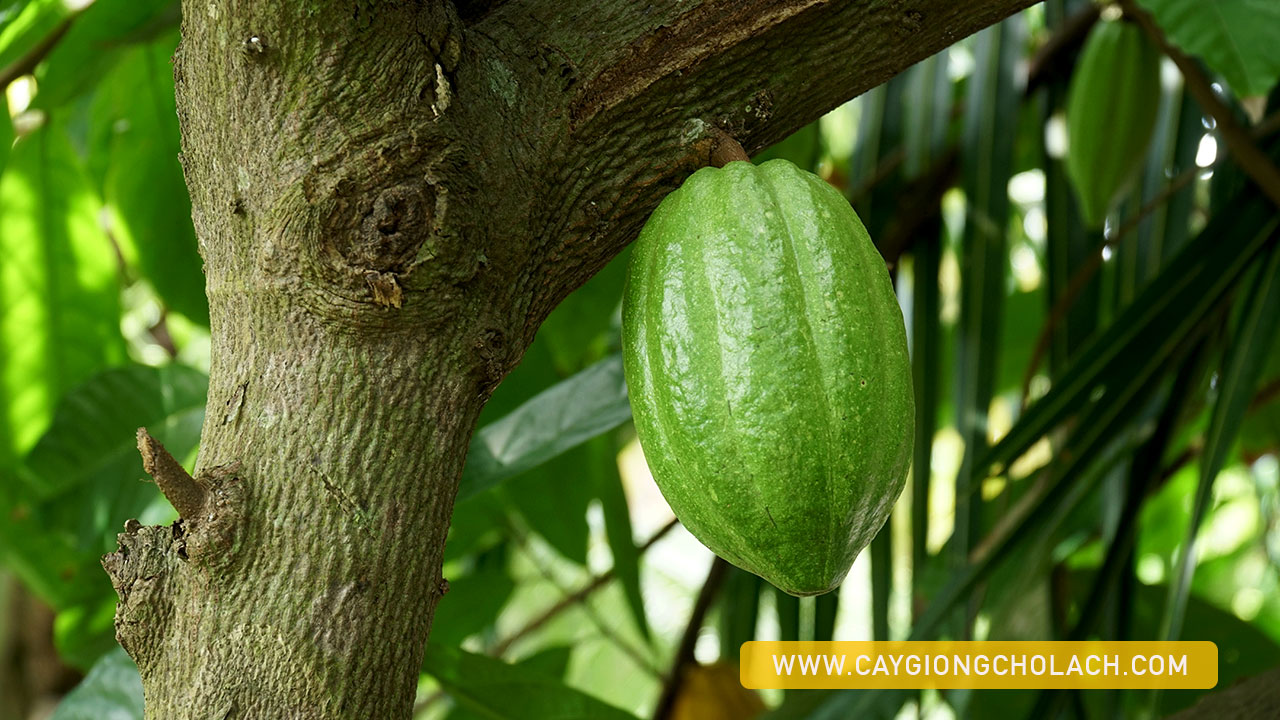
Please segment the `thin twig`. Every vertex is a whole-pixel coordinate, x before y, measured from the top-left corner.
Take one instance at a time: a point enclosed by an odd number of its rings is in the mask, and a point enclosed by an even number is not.
[[[1157,46],[1175,63],[1182,75],[1188,91],[1205,112],[1215,120],[1217,128],[1229,151],[1240,167],[1276,205],[1280,205],[1280,170],[1256,144],[1248,129],[1239,123],[1228,106],[1218,97],[1209,80],[1196,62],[1168,40],[1161,29],[1150,14],[1136,5],[1132,0],[1121,0],[1121,5],[1127,15],[1135,20]]]
[[[573,592],[565,595],[562,599],[535,618],[497,643],[487,653],[499,658],[516,642],[542,627],[559,615],[575,605],[582,603],[592,594],[606,585],[616,577],[616,566],[588,581],[584,586]],[[651,547],[679,524],[678,520],[674,519],[654,533],[651,537],[638,547],[638,553],[642,555]]]
[[[10,84],[19,78],[32,73],[36,68],[58,44],[79,16],[79,11],[69,15],[25,54],[15,60],[9,65],[0,70],[0,90],[7,89]]]
[[[611,568],[604,573],[591,579],[582,588],[567,595],[543,613],[504,639],[500,641],[487,651],[490,656],[501,657],[514,643],[545,625],[553,619],[575,605],[585,602],[590,595],[606,585],[616,577],[616,568]],[[640,556],[645,553],[679,524],[679,520],[674,518],[637,547],[637,551]],[[443,691],[438,691],[424,698],[415,705],[413,712],[415,717],[433,704],[447,696]]]
[[[137,446],[142,458],[144,471],[150,475],[161,491],[183,519],[188,520],[201,516],[209,495],[204,487],[192,477],[161,443],[152,437],[145,428],[139,427],[136,432]]]
[[[654,720],[669,720],[684,678],[684,668],[693,662],[697,639],[712,604],[718,593],[728,569],[728,563],[716,555],[697,598],[684,632],[670,671],[668,675],[654,713]]]
[[[661,672],[650,659],[618,635],[595,611],[589,603],[583,602],[581,608],[594,625],[600,634],[629,656],[636,665],[659,678],[663,677]],[[518,547],[528,556],[541,576],[555,587],[565,596],[571,594],[533,554],[529,546],[528,533],[513,524],[509,526]]]

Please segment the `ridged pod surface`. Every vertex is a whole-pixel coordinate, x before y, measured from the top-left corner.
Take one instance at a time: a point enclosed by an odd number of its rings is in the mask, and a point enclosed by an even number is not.
[[[636,428],[652,474],[680,521],[701,541],[720,556],[795,595],[823,594],[840,584],[858,553],[879,531],[902,490],[912,451],[914,404],[903,319],[882,259],[847,200],[826,182],[782,159],[755,166],[744,161],[698,171],[662,202],[642,230],[631,259],[623,309],[624,363]]]
[[[1080,201],[1081,211],[1086,224],[1101,228],[1106,214],[1117,195],[1137,171],[1152,136],[1160,99],[1160,53],[1148,40],[1141,29],[1131,23],[1103,20],[1091,30],[1081,54],[1069,89],[1067,109],[1068,150],[1067,169]]]

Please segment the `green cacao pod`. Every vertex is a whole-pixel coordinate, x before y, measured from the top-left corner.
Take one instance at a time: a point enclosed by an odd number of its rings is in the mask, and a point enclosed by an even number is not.
[[[780,158],[757,166],[741,161],[699,170],[660,204],[643,229],[631,258],[623,308],[624,365],[637,432],[653,476],[679,519],[700,541],[723,558],[798,596],[825,593],[840,584],[855,558],[881,528],[902,489],[912,450],[914,404],[903,319],[882,259],[846,198],[819,178]]]
[[[1103,20],[1092,29],[1083,48],[1070,84],[1067,106],[1067,172],[1076,190],[1083,218],[1090,227],[1101,227],[1112,204],[1139,168],[1153,133],[1160,99],[1160,55],[1141,29],[1128,22]]]

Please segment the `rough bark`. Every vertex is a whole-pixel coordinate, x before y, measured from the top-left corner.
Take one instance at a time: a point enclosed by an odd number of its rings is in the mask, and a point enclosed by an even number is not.
[[[183,519],[170,529],[127,525],[119,551],[104,560],[120,595],[117,636],[140,666],[150,718],[407,718],[434,607],[446,587],[439,575],[443,543],[470,432],[488,394],[517,361],[546,313],[628,243],[658,199],[709,159],[722,129],[754,152],[952,42],[1030,4],[1032,0],[862,0],[746,0],[565,3],[561,0],[445,3],[422,0],[184,0],[183,40],[175,60],[185,168],[207,279],[213,342],[210,394],[197,473],[168,483],[185,489]]]

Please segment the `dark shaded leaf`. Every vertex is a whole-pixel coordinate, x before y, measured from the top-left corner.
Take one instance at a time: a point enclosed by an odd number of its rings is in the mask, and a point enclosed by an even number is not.
[[[643,638],[650,639],[650,630],[646,615],[640,577],[640,553],[635,543],[627,499],[618,467],[616,445],[610,438],[598,438],[588,443],[588,450],[602,470],[595,475],[597,480],[596,495],[600,500],[604,517],[606,536],[612,556],[615,574],[622,588],[633,618]]]
[[[741,645],[755,638],[761,591],[764,585],[763,579],[749,572],[733,566],[728,568],[720,594],[719,637],[720,641],[720,660],[738,660]]]
[[[57,107],[91,89],[113,66],[130,45],[148,41],[175,28],[179,20],[179,3],[175,0],[95,0],[80,15],[67,33],[43,61],[37,75],[39,94],[32,105],[46,109]],[[166,68],[172,87],[172,73]],[[171,56],[173,49],[171,45],[167,50]]]
[[[1016,459],[1039,438],[1068,416],[1094,403],[1117,403],[1116,396],[1159,368],[1243,273],[1256,253],[1267,241],[1279,221],[1258,195],[1242,196],[1218,214],[1193,242],[1186,246],[1108,328],[1079,351],[1076,361],[1058,378],[1049,392],[1028,409],[1005,437],[978,461],[975,472],[1002,467]]]
[[[495,659],[471,653],[433,641],[428,647],[424,668],[458,702],[482,717],[498,720],[525,720],[529,718],[542,718],[548,720],[634,720],[633,716],[567,686],[558,679],[519,665],[510,665]]]
[[[956,479],[954,536],[960,540],[952,545],[958,563],[963,563],[980,532],[982,500],[977,476],[983,469],[974,463],[987,447],[987,417],[997,378],[1008,253],[1005,231],[1010,207],[1008,184],[1012,174],[1013,142],[1016,137],[1017,103],[1021,93],[1016,72],[1023,36],[1022,20],[1016,16],[979,32],[974,38],[975,69],[968,89],[962,150],[963,187],[967,201],[961,263],[961,304],[956,340],[956,427],[965,445],[964,459]]]
[[[143,689],[137,668],[124,650],[117,647],[98,661],[83,681],[64,698],[52,716],[51,720],[141,720],[143,716]]]
[[[1235,440],[1259,382],[1275,339],[1280,332],[1280,243],[1273,242],[1255,276],[1253,284],[1243,298],[1243,308],[1237,329],[1227,347],[1218,383],[1218,396],[1214,406],[1200,462],[1200,476],[1186,537],[1183,543],[1175,581],[1172,585],[1161,638],[1177,639],[1181,631],[1196,560],[1195,545],[1200,526],[1208,507],[1213,484]]]
[[[440,600],[433,620],[431,638],[433,644],[457,645],[467,638],[492,626],[516,587],[508,572],[506,546],[502,545],[482,553],[477,558],[471,571],[464,575],[447,578],[449,590]]]
[[[472,440],[458,495],[460,501],[533,467],[627,421],[630,415],[620,354],[615,354],[540,393],[501,419],[481,428]]]

